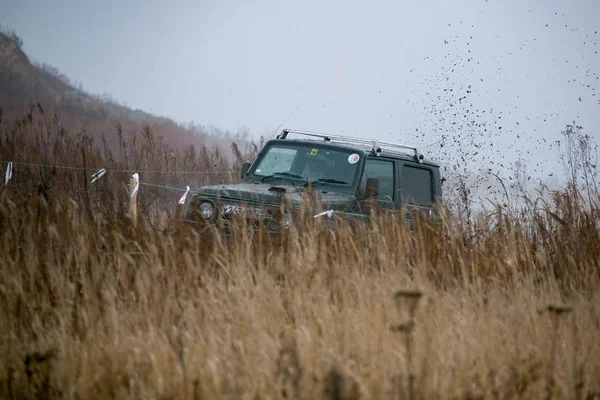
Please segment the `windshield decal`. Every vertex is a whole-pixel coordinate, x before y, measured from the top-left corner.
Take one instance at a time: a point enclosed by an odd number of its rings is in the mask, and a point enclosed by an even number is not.
[[[360,157],[358,154],[354,153],[348,157],[348,163],[352,164],[356,164],[359,161]]]
[[[310,153],[312,156],[317,155],[318,150],[319,149],[313,148]]]

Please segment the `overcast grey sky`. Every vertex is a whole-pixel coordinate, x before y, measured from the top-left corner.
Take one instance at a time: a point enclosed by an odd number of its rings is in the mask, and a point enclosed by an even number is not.
[[[599,142],[600,80],[600,0],[531,0],[329,1],[315,0],[293,1],[272,0],[254,1],[69,1],[0,0],[0,23],[14,29],[24,39],[24,50],[35,61],[51,64],[94,94],[108,93],[127,105],[184,122],[192,121],[231,130],[244,126],[253,134],[270,134],[294,110],[285,127],[364,136],[429,146],[431,158],[455,157],[458,143],[470,149],[466,159],[474,166],[514,161],[519,155],[529,166],[530,173],[542,176],[557,172],[556,151],[548,148],[567,124],[575,121]]]

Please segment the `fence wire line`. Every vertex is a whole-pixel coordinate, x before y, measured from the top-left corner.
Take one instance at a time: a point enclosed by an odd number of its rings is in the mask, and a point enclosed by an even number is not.
[[[149,174],[153,173],[174,174],[205,174],[203,175],[212,174],[230,174],[234,171],[217,171],[205,172],[183,171],[149,171],[114,169],[104,169],[108,172],[130,172],[145,173]],[[17,162],[12,161],[12,165],[21,165],[39,167],[45,167],[61,169],[78,170],[86,170],[91,171],[100,170],[97,168],[90,168],[63,166],[59,166],[44,164]],[[184,192],[188,189],[179,188],[156,184],[139,181],[140,185],[162,188],[164,189],[182,191]],[[10,161],[0,161],[1,164],[8,164]]]
[[[148,186],[161,188],[171,190],[183,191],[184,192],[188,190],[186,189],[173,187],[162,185],[149,183],[143,182],[140,181],[139,184],[142,185]]]
[[[197,171],[158,171],[146,170],[114,169],[109,169],[105,168],[107,172],[125,172],[150,173],[173,174],[202,174],[206,175],[213,174],[222,174],[226,173],[229,174],[234,172],[230,170],[224,171],[207,171],[203,172]],[[85,167],[59,166],[55,165],[30,163],[18,162],[13,161],[12,164],[15,165],[20,165],[40,167],[44,167],[62,169],[95,171],[101,168]],[[0,161],[0,163],[4,164],[8,164],[10,161]]]

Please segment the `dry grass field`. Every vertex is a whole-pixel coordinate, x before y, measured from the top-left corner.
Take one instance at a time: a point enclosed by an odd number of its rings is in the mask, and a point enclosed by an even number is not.
[[[175,151],[153,141],[150,131],[136,143],[122,142],[119,152],[104,151],[87,136],[64,133],[35,115],[16,126],[0,125],[0,159],[40,165],[15,164],[12,179],[0,195],[0,398],[259,399],[600,399],[600,194],[576,186],[551,194],[518,213],[498,207],[492,212],[475,214],[468,220],[452,212],[445,213],[443,230],[424,221],[411,233],[399,218],[375,219],[367,230],[343,225],[335,234],[319,225],[294,227],[286,239],[276,243],[246,231],[230,239],[216,234],[207,241],[181,224],[174,206],[181,193],[150,186],[141,188],[137,225],[127,215],[127,181],[131,170],[153,170],[140,179],[174,187],[193,186],[230,178],[228,162],[208,149]],[[90,173],[103,166],[109,173],[90,186]],[[237,162],[253,153],[240,150]],[[198,171],[185,176],[176,171]]]

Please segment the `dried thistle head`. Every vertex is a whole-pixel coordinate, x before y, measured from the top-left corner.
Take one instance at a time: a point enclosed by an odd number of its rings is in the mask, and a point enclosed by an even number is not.
[[[545,309],[550,313],[554,315],[560,316],[561,315],[566,314],[572,311],[572,307],[567,305],[561,304],[554,304],[550,303],[545,306]]]
[[[422,293],[420,290],[402,289],[396,292],[394,296],[397,308],[399,313],[403,313],[404,311],[408,311],[408,314],[412,320],[413,318],[420,299],[422,298]]]
[[[407,321],[409,322],[393,325],[390,328],[392,332],[399,332],[406,333],[411,332],[414,328],[415,324],[414,321]]]

